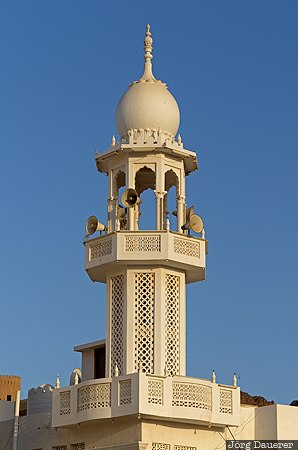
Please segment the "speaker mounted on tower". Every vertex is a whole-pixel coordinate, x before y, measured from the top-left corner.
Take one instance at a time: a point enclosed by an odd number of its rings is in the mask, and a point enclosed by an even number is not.
[[[94,233],[98,231],[102,232],[103,231],[107,231],[107,226],[101,223],[100,223],[96,217],[92,215],[87,219],[85,227],[86,235],[86,236],[93,235]]]
[[[127,188],[123,193],[121,199],[121,203],[126,207],[131,208],[140,203],[141,201],[138,195],[137,191],[131,188]]]
[[[185,223],[187,224],[182,225],[181,229],[184,231],[187,230],[192,230],[196,233],[200,233],[203,231],[204,227],[203,221],[201,217],[200,216],[196,214],[192,214],[189,218],[189,220]]]
[[[119,221],[120,230],[125,230],[127,227],[127,208],[123,207],[122,205],[118,205],[117,208],[117,217]]]

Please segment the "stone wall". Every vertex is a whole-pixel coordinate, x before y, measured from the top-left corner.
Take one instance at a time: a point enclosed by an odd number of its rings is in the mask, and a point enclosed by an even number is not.
[[[21,379],[19,376],[7,375],[0,375],[0,400],[6,400],[15,401],[16,399],[16,395],[17,391],[21,389]]]

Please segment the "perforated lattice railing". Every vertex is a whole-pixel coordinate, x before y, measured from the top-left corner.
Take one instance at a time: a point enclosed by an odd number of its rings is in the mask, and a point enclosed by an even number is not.
[[[134,302],[135,306],[134,325],[135,348],[134,355],[134,360],[135,370],[139,369],[152,374],[154,370],[154,301],[155,279],[154,273],[150,272],[145,272],[143,273],[136,273],[134,277]]]
[[[81,443],[72,444],[71,446],[71,450],[85,450],[85,443],[81,442]]]
[[[89,256],[89,260],[91,261],[104,256],[108,255],[112,253],[112,240],[110,237],[109,239],[105,239],[99,242],[90,245]]]
[[[152,450],[170,450],[170,444],[154,442],[152,444]]]
[[[212,410],[211,391],[211,387],[190,383],[184,383],[174,382],[172,386],[172,406],[179,407],[193,408],[197,408],[207,410]]]
[[[66,415],[70,414],[70,402],[71,394],[70,390],[68,391],[66,391],[60,392],[60,415]]]
[[[210,421],[210,416],[209,412],[213,411],[217,416],[219,412],[221,418],[219,423],[226,424],[237,422],[239,413],[239,390],[231,386],[224,386],[204,380],[196,379],[187,379],[187,377],[166,377],[159,375],[155,375],[147,373],[134,374],[102,380],[94,380],[73,386],[67,391],[57,389],[53,404],[55,411],[56,422],[62,423],[54,426],[62,426],[73,421],[74,414],[78,414],[78,421],[88,420],[92,418],[111,417],[113,408],[122,407],[121,412],[127,411],[130,415],[133,411],[137,414],[139,410],[139,401],[142,395],[142,409],[149,414],[168,415],[172,407],[172,418],[187,417],[197,420]],[[177,449],[171,445],[171,450],[194,450],[176,441]],[[146,278],[144,284],[149,283]],[[88,415],[83,413],[88,410]],[[150,282],[154,282],[154,278]]]
[[[92,409],[103,408],[111,406],[111,383],[102,383],[100,384],[96,384],[83,387],[78,389],[77,412]]]
[[[180,280],[179,276],[168,274],[166,276],[166,366],[167,374],[172,376],[179,374],[179,322],[180,313],[179,315],[180,291]]]
[[[124,380],[119,382],[119,405],[123,405],[130,404],[132,399],[132,392],[131,379],[127,379],[129,380]]]
[[[196,450],[196,447],[189,446],[183,445],[174,445],[174,450]]]
[[[176,445],[172,446],[169,444],[153,442],[152,445],[152,450],[171,450],[171,446],[173,450],[196,450],[197,447],[182,445]]]
[[[157,404],[162,405],[163,403],[163,382],[162,380],[148,379],[148,403],[151,404]]]
[[[193,242],[188,240],[184,238],[175,237],[174,240],[174,252],[177,253],[188,256],[198,258],[200,257],[200,243],[198,242]]]
[[[125,237],[125,251],[128,252],[160,252],[161,246],[161,239],[160,235],[154,236],[143,236],[145,235],[139,236],[131,236],[129,235]]]
[[[112,314],[111,319],[111,369],[112,373],[115,369],[116,364],[120,375],[124,373],[124,341],[123,343],[124,326],[123,322],[124,318],[124,275],[120,274],[111,278],[111,300],[112,306],[111,310]]]
[[[232,414],[232,392],[229,390],[224,389],[220,389],[220,412],[226,414]]]

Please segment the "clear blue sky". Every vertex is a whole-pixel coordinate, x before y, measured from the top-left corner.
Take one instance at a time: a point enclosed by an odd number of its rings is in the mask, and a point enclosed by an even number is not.
[[[91,283],[84,271],[84,249],[82,244],[85,219],[93,213],[104,219],[106,212],[107,177],[96,173],[93,150],[104,151],[115,131],[114,108],[129,83],[141,75],[143,64],[143,39],[146,22],[151,24],[154,41],[154,74],[167,83],[179,103],[181,114],[181,134],[186,148],[197,151],[201,170],[187,178],[188,201],[204,219],[209,245],[207,282],[188,287],[187,314],[188,375],[209,378],[215,368],[218,382],[231,383],[233,372],[237,372],[243,390],[286,404],[298,398],[297,317],[297,248],[298,214],[297,208],[298,2],[293,0],[233,1],[138,1],[12,0],[0,2],[0,139],[1,251],[0,274],[0,373],[22,376],[22,397],[26,397],[28,388],[55,381],[56,374],[60,373],[62,385],[68,384],[71,370],[80,364],[79,355],[72,352],[73,346],[102,338],[105,334],[105,286]]]

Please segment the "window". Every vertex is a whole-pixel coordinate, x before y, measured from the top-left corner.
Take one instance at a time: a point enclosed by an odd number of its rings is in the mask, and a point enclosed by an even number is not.
[[[105,346],[97,348],[94,351],[94,378],[96,379],[101,378],[105,378]]]

